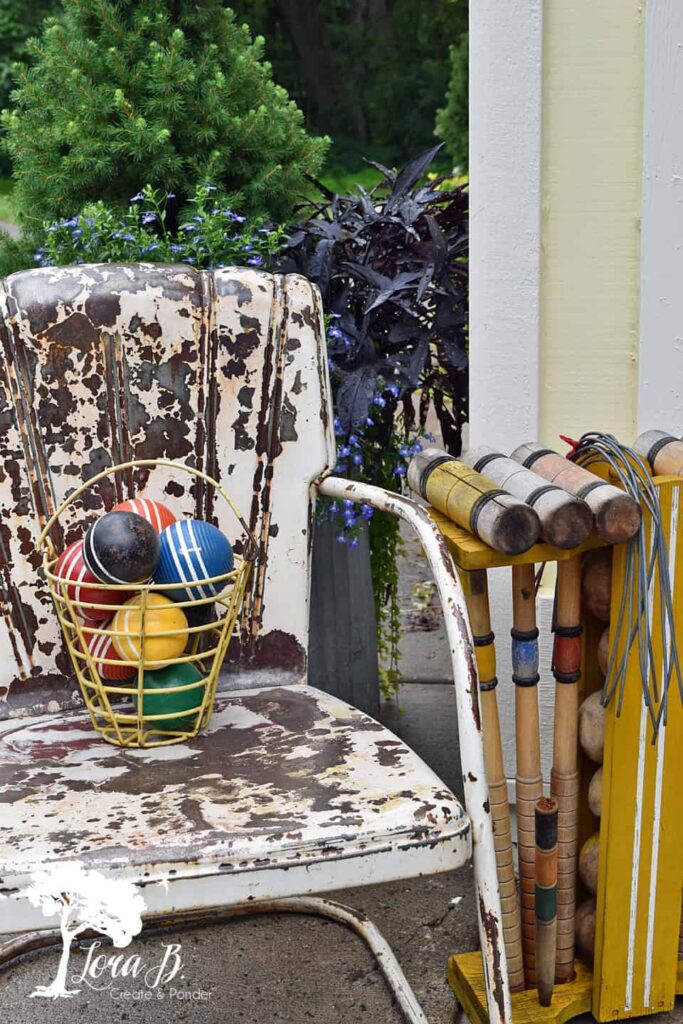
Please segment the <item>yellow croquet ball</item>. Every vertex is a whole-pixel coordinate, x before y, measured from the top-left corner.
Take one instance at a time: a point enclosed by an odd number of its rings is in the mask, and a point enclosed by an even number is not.
[[[186,646],[188,638],[188,623],[184,612],[171,599],[155,593],[148,593],[144,618],[144,633],[141,637],[142,621],[141,594],[131,598],[114,616],[110,629],[123,635],[112,637],[116,651],[123,660],[142,660],[146,669],[163,668],[163,663],[181,656]]]

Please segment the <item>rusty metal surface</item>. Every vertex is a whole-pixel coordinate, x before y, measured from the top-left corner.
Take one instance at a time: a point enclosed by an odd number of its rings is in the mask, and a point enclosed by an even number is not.
[[[63,704],[73,688],[62,691],[69,669],[48,594],[39,576],[35,542],[41,525],[70,490],[106,466],[133,458],[181,459],[208,471],[228,488],[259,541],[259,559],[246,609],[240,656],[255,665],[304,672],[308,625],[309,523],[309,482],[334,460],[320,309],[316,290],[300,276],[279,277],[241,268],[199,273],[187,267],[142,264],[86,266],[25,271],[0,282],[0,555],[0,718],[22,703],[38,712],[46,709],[46,688]],[[65,543],[80,534],[90,518],[130,494],[133,486],[170,503],[180,514],[213,517],[216,513],[209,492],[159,468],[104,491],[101,504],[81,509],[78,523],[66,524]]]
[[[220,699],[206,734],[180,746],[146,750],[124,750],[103,744],[84,714],[67,713],[5,724],[0,733],[0,891],[15,874],[24,875],[58,860],[75,859],[98,866],[191,865],[198,875],[219,865],[223,871],[247,871],[256,866],[278,868],[323,858],[351,857],[374,846],[436,844],[453,836],[463,837],[463,860],[468,852],[469,823],[459,803],[432,771],[395,736],[378,723],[339,700],[305,685],[242,692]]]

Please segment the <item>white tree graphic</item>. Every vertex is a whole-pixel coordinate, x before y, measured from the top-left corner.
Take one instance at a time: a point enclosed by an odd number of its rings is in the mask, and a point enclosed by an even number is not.
[[[59,915],[63,947],[57,973],[51,985],[37,987],[30,996],[55,998],[75,996],[80,990],[67,989],[67,973],[72,942],[80,934],[90,929],[107,935],[118,949],[125,947],[142,928],[141,914],[145,907],[142,895],[132,882],[110,878],[95,870],[87,870],[81,862],[71,862],[31,875],[31,885],[20,894],[41,910],[45,916]]]

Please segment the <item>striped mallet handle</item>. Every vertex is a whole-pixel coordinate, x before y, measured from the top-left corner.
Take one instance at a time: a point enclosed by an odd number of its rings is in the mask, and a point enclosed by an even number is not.
[[[541,761],[538,697],[538,633],[536,618],[534,564],[512,566],[513,627],[511,631],[513,680],[515,687],[516,773],[516,799],[523,955],[526,984],[531,986],[535,985],[535,807],[538,800],[543,795]]]
[[[498,879],[501,900],[503,931],[510,987],[513,992],[524,988],[520,914],[514,868],[509,810],[496,691],[497,683],[494,638],[491,628],[486,570],[478,570],[468,574],[466,586],[468,609],[475,647],[479,681],[485,763],[493,827]]]
[[[580,635],[581,562],[579,557],[558,563],[555,615],[555,636],[553,654],[553,673],[556,681],[555,696],[553,761],[551,776],[551,792],[558,805],[558,861],[556,982],[560,983],[571,980],[574,975],[575,889],[577,860],[579,777],[577,742],[581,642]]]
[[[550,1006],[555,978],[557,927],[558,839],[558,805],[555,799],[540,797],[535,806],[535,866],[536,874],[535,897],[536,933],[536,984],[540,1006]]]

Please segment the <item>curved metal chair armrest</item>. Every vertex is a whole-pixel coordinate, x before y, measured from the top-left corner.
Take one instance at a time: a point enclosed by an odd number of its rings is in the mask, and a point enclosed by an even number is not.
[[[501,909],[498,886],[492,824],[485,770],[476,661],[465,601],[454,563],[443,537],[423,507],[411,499],[376,486],[329,476],[316,483],[316,492],[334,499],[363,503],[398,517],[411,526],[421,543],[437,584],[449,642],[454,681],[466,811],[470,819],[472,830],[474,868],[478,899],[479,927],[487,984],[489,1018],[492,1024],[512,1021],[506,960],[504,951]]]

